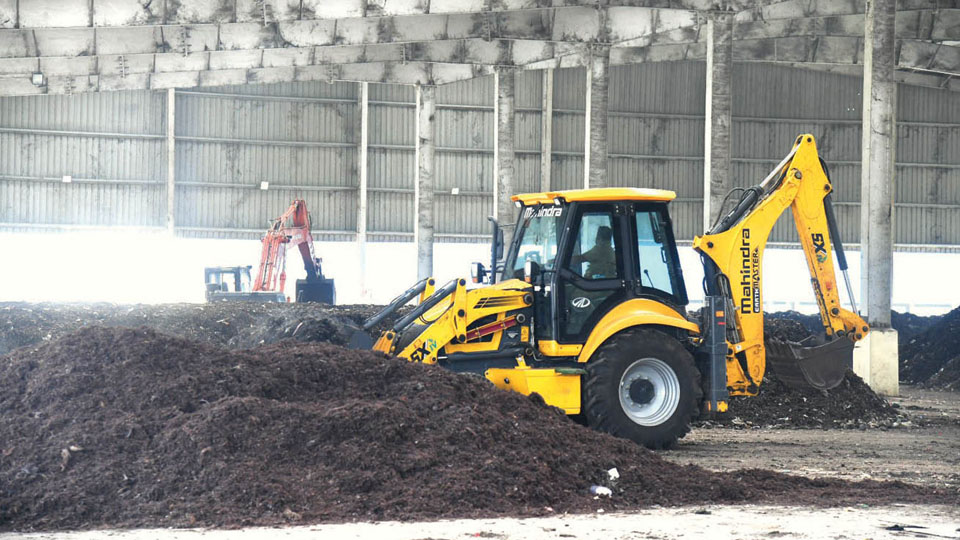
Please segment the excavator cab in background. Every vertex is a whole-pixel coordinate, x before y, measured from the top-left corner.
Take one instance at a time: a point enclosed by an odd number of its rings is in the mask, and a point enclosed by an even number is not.
[[[206,288],[205,297],[207,302],[231,301],[256,302],[286,302],[283,293],[262,291],[263,292],[255,292],[251,290],[251,265],[246,266],[220,267],[205,267],[204,272]]]
[[[419,295],[419,304],[380,335],[372,348],[413,361],[439,364],[452,370],[480,374],[499,387],[527,394],[538,393],[547,403],[584,418],[588,425],[654,448],[668,447],[688,431],[691,420],[703,412],[724,413],[730,395],[756,395],[769,362],[785,382],[827,389],[838,383],[852,362],[852,345],[869,330],[860,316],[841,307],[833,265],[834,249],[842,270],[847,269],[829,198],[832,187],[811,135],[801,135],[785,159],[757,186],[739,190],[740,200],[706,234],[693,240],[704,264],[704,307],[698,320],[687,316],[687,293],[667,204],[676,197],[672,191],[634,188],[603,188],[514,195],[520,212],[512,240],[501,265],[498,255],[496,225],[490,271],[477,264],[472,273],[476,282],[489,281],[489,286],[467,290],[465,278],[439,286],[430,278],[418,282],[363,325],[366,331]],[[779,343],[767,349],[763,335],[762,270],[763,249],[775,222],[786,209],[791,207],[808,264],[825,331],[823,344],[812,349],[793,343]],[[362,346],[363,335],[352,341]]]

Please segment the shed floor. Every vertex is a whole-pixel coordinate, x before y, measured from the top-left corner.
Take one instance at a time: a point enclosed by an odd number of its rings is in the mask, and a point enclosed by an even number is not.
[[[698,508],[651,509],[628,514],[561,516],[547,518],[462,520],[416,523],[380,522],[277,528],[252,528],[240,530],[176,530],[150,529],[123,531],[93,531],[70,533],[0,534],[2,540],[50,539],[77,540],[109,539],[114,540],[239,540],[267,538],[274,540],[324,539],[461,540],[481,538],[511,540],[613,539],[710,540],[730,538],[747,539],[764,539],[779,538],[825,540],[929,538],[960,539],[960,510],[941,506],[903,506],[869,507],[857,508],[814,509],[789,507],[751,506],[713,506]]]
[[[684,464],[695,464],[714,470],[730,470],[742,468],[760,468],[807,476],[826,476],[852,479],[902,480],[909,483],[960,489],[960,392],[925,390],[910,386],[901,386],[901,397],[889,399],[909,415],[914,426],[889,429],[836,429],[826,430],[808,429],[718,428],[696,429],[680,441],[677,450],[660,453],[665,459]]]

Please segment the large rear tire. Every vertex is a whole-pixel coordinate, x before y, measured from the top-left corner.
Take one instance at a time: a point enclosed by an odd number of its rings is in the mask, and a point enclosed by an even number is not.
[[[634,329],[616,335],[599,348],[587,367],[583,391],[584,415],[589,426],[655,449],[669,448],[689,431],[691,421],[697,417],[702,396],[699,371],[696,367],[692,355],[673,337],[654,329]]]

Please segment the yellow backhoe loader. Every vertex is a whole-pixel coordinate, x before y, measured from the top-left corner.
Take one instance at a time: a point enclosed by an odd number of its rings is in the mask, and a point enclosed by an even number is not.
[[[417,362],[439,364],[455,371],[481,374],[497,386],[526,394],[537,392],[546,402],[584,419],[588,425],[654,448],[668,447],[689,431],[690,421],[702,413],[723,413],[730,395],[756,395],[768,363],[786,383],[828,389],[839,383],[852,362],[853,344],[870,330],[861,316],[841,307],[833,259],[835,253],[854,303],[830,198],[833,189],[812,135],[800,135],[787,156],[759,185],[730,192],[741,196],[735,206],[704,234],[693,239],[704,265],[704,309],[696,320],[686,315],[688,299],[667,207],[675,195],[672,191],[631,188],[605,188],[525,194],[512,197],[520,209],[513,239],[501,264],[502,236],[495,222],[491,269],[475,264],[472,278],[489,285],[470,289],[466,279],[456,279],[436,289],[434,279],[421,280],[363,325],[366,331],[419,295],[419,304],[373,341],[359,333],[353,343]],[[765,344],[763,330],[762,263],[765,244],[777,218],[790,207],[807,261],[824,329],[821,343],[811,346],[785,342]]]

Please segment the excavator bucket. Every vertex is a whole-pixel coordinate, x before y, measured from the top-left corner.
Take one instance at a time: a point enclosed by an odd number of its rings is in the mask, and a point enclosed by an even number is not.
[[[854,343],[849,339],[837,338],[820,345],[810,346],[788,341],[771,340],[766,343],[766,362],[779,379],[789,386],[795,388],[813,387],[825,391],[837,387],[843,380],[846,372],[852,368]]]

